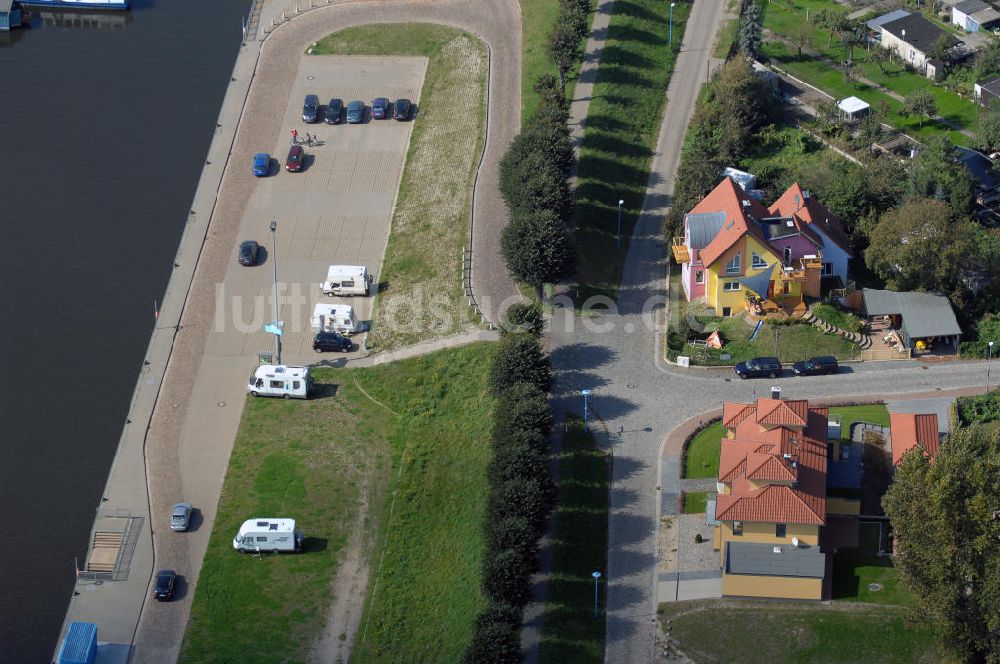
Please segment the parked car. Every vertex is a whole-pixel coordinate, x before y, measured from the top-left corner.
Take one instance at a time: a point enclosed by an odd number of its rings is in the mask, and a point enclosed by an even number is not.
[[[832,356],[821,356],[811,358],[805,361],[798,362],[793,365],[794,373],[798,375],[813,375],[834,374],[839,371],[839,366],[836,358]]]
[[[390,103],[388,99],[383,97],[379,97],[372,100],[372,119],[386,119],[390,111]]]
[[[241,243],[239,247],[238,258],[238,263],[243,266],[252,266],[256,264],[259,251],[259,244],[253,240],[246,240]]]
[[[314,94],[310,94],[305,96],[302,114],[302,121],[308,123],[315,123],[319,120],[320,104],[318,96]]]
[[[313,350],[318,353],[330,351],[337,352],[350,352],[353,347],[353,343],[349,338],[334,332],[319,332],[314,336],[313,345]]]
[[[741,379],[752,378],[769,377],[774,378],[781,375],[782,369],[779,359],[774,357],[758,357],[735,365],[734,371]]]
[[[409,99],[401,98],[395,101],[393,111],[394,116],[397,121],[406,121],[410,120],[412,112],[412,105]]]
[[[301,145],[292,145],[289,151],[285,167],[288,172],[299,172],[303,169],[304,150]]]
[[[365,106],[363,102],[355,100],[348,103],[346,115],[348,123],[353,124],[362,123],[364,119]]]
[[[324,116],[324,120],[326,124],[339,124],[343,113],[344,105],[342,100],[338,98],[331,98],[327,107]]]
[[[171,529],[175,531],[181,532],[185,531],[189,528],[192,511],[192,507],[191,503],[181,502],[174,505],[171,518]]]
[[[153,593],[154,598],[159,601],[168,601],[173,599],[176,584],[177,574],[172,570],[167,569],[157,572],[155,585]]]
[[[269,176],[271,159],[270,154],[261,152],[254,155],[253,161],[252,174],[257,177],[264,177]]]

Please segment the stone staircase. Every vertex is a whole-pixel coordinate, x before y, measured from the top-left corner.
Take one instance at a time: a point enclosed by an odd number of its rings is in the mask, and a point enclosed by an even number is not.
[[[95,531],[91,551],[87,561],[86,571],[93,572],[114,573],[116,562],[124,540],[124,532]]]
[[[800,319],[804,322],[810,324],[828,334],[840,336],[852,342],[857,344],[862,351],[869,349],[872,345],[872,338],[868,335],[847,331],[816,318],[811,311],[806,311]]]

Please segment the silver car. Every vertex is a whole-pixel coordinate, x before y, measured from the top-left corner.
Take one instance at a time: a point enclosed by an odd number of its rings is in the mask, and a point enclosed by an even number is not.
[[[171,524],[171,529],[178,532],[187,530],[189,526],[192,509],[192,504],[182,502],[175,504],[172,511]]]

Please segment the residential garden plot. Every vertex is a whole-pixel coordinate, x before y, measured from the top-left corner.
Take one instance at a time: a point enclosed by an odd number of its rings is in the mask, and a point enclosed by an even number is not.
[[[559,478],[551,570],[542,620],[542,632],[538,661],[544,663],[562,664],[566,662],[599,664],[604,661],[605,641],[604,611],[600,608],[598,617],[594,616],[594,583],[591,575],[593,571],[607,572],[607,536],[609,497],[609,468],[607,454],[598,448],[595,439],[578,418],[569,418],[561,446]]]
[[[484,604],[479,589],[491,401],[484,378],[492,351],[489,345],[478,344],[372,368],[316,371],[317,397],[308,401],[248,400],[231,458],[180,658],[182,662],[229,661],[251,643],[256,661],[307,661],[323,630],[333,598],[330,589],[354,530],[363,529],[362,559],[371,566],[363,616],[355,641],[352,661],[458,661],[471,633],[473,619]],[[306,536],[304,554],[256,557],[237,554],[230,541],[242,521],[253,516],[294,517]]]
[[[684,506],[683,512],[686,514],[702,514],[706,512],[706,505],[709,492],[685,492],[683,495],[684,500],[683,504]]]
[[[832,606],[802,602],[762,602],[723,600],[700,600],[663,604],[659,608],[661,625],[684,655],[696,662],[739,662],[743,664],[772,664],[777,661],[798,664],[930,664],[942,661],[937,651],[933,634],[907,623],[904,609],[888,606],[867,608],[836,603]]]
[[[461,250],[468,242],[474,178],[483,147],[485,132],[485,93],[488,59],[484,44],[471,35],[455,29],[427,24],[388,24],[350,28],[321,39],[313,49],[313,54],[365,55],[420,55],[429,59],[393,217],[390,237],[379,279],[380,285],[373,328],[366,341],[370,349],[386,350],[453,334],[474,327],[461,286]]]
[[[900,580],[889,555],[879,555],[882,524],[866,522],[859,525],[859,547],[855,549],[845,548],[833,555],[834,564],[832,594],[833,599],[839,600],[908,606],[912,605],[913,597],[909,590]]]
[[[725,433],[725,429],[720,421],[716,421],[699,431],[687,446],[685,453],[684,478],[716,478],[718,474],[720,458],[721,440]]]

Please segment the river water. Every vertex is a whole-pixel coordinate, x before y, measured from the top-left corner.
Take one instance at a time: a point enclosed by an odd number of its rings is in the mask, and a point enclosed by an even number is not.
[[[0,34],[0,373],[0,539],[0,663],[50,662],[74,582],[74,557],[82,558],[154,321],[153,302],[162,296],[241,40],[241,20],[250,0],[135,0],[132,12],[83,14],[33,11],[32,28]]]

